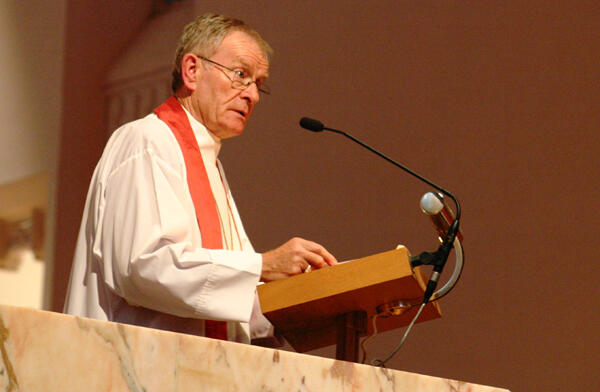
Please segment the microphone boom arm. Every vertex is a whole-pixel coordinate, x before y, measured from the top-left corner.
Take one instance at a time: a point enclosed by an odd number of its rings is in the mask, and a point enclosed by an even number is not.
[[[455,221],[460,221],[461,211],[460,205],[458,201],[450,192],[434,183],[417,173],[396,161],[390,158],[384,154],[372,148],[353,136],[343,131],[338,130],[326,127],[321,128],[325,130],[343,135],[344,136],[372,152],[394,165],[398,167],[409,174],[421,180],[442,193],[452,199],[456,207],[456,216]]]

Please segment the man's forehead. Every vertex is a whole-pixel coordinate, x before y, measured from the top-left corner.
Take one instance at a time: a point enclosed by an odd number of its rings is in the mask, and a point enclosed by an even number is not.
[[[268,72],[269,65],[268,58],[255,38],[245,32],[239,31],[232,31],[226,35],[214,54],[217,55],[226,55],[230,56],[232,61],[236,61],[241,65],[246,67],[257,68]]]

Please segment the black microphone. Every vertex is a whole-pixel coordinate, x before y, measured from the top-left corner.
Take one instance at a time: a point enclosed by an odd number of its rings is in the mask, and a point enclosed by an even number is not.
[[[317,120],[310,118],[306,117],[302,117],[300,120],[300,126],[308,130],[315,132],[321,132],[325,129],[323,123]]]
[[[423,252],[418,256],[411,257],[411,266],[426,265],[433,265],[434,269],[426,288],[423,303],[427,303],[434,292],[440,275],[449,255],[459,231],[459,225],[461,214],[461,209],[458,201],[455,196],[448,191],[436,184],[364,143],[346,132],[326,127],[318,120],[306,117],[302,117],[299,123],[301,127],[314,132],[320,132],[325,130],[340,134],[346,137],[408,173],[409,174],[425,183],[452,199],[456,207],[456,217],[448,229],[446,235],[437,251],[433,252]]]

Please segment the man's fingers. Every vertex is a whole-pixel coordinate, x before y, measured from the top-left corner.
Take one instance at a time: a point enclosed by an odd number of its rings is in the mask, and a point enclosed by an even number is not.
[[[307,261],[313,266],[317,268],[321,268],[327,265],[333,265],[337,264],[336,258],[320,244],[310,241],[300,239],[303,245],[307,251],[304,256]]]
[[[324,260],[325,263],[330,266],[338,264],[338,261],[328,250],[321,246],[318,252]]]
[[[304,256],[304,259],[314,268],[318,269],[323,267],[326,266],[326,263],[322,256],[321,257],[318,253],[312,252],[306,252]]]
[[[280,279],[302,273],[309,267],[317,269],[330,265],[334,265],[338,263],[333,255],[327,251],[324,247],[317,243],[299,238],[293,238],[281,246],[263,254],[263,266],[261,274],[262,281],[268,281]]]

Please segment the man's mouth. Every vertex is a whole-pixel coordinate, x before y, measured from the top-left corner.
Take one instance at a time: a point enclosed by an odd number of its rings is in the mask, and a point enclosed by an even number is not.
[[[243,111],[244,110],[233,109],[231,109],[235,112],[241,115],[244,119],[244,121],[247,117],[247,112]]]

